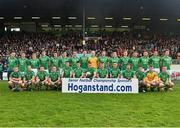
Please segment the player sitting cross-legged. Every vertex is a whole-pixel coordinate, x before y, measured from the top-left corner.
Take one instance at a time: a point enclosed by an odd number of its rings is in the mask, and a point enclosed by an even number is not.
[[[25,90],[31,91],[33,87],[33,86],[35,83],[35,74],[32,70],[31,66],[27,66],[27,70],[24,75],[23,82],[23,86],[27,89]]]
[[[49,88],[52,88],[53,90],[56,89],[60,89],[61,82],[60,81],[60,75],[58,70],[57,72],[57,68],[55,66],[53,67],[52,68],[50,75],[49,73],[48,84]]]
[[[39,90],[40,90],[42,86],[49,87],[47,86],[48,84],[48,75],[46,71],[45,72],[44,67],[40,66],[39,68],[39,72],[38,70],[37,75],[35,83],[35,87]],[[46,89],[48,89],[47,87]]]
[[[18,67],[14,67],[13,71],[10,75],[9,82],[8,81],[9,87],[12,91],[18,91],[23,90],[22,87],[22,82],[20,73],[18,69]]]
[[[151,91],[149,90],[154,91],[155,87],[156,88],[161,91],[163,91],[163,87],[160,83],[160,82],[157,72],[156,73],[153,69],[153,66],[151,65],[149,65],[149,70],[146,74],[146,76],[143,81],[147,90],[147,91]]]
[[[166,91],[167,90],[171,91],[174,89],[172,89],[174,84],[171,80],[169,73],[167,70],[168,69],[164,66],[163,66],[161,71],[158,75],[160,79],[162,87],[163,85]]]

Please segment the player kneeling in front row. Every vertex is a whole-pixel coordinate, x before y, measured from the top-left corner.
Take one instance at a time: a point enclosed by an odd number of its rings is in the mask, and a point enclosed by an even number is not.
[[[147,92],[148,91],[152,90],[150,91],[154,91],[155,87],[156,88],[160,91],[163,91],[163,87],[161,83],[160,85],[160,82],[157,72],[156,73],[153,69],[153,66],[151,65],[149,65],[149,70],[146,74],[146,76],[143,81],[146,87]]]
[[[165,90],[169,90],[170,91],[174,89],[172,89],[174,84],[171,80],[170,77],[170,76],[168,72],[166,67],[162,67],[162,70],[158,75],[160,79],[160,82],[161,86],[164,86]]]
[[[142,66],[139,66],[138,71],[137,70],[135,74],[138,80],[139,90],[141,92],[145,92],[145,85],[143,79],[144,79],[146,75]]]
[[[33,86],[35,83],[35,74],[32,70],[31,66],[27,66],[27,70],[24,75],[23,79],[23,83],[22,84],[24,88],[28,91],[31,91],[32,90],[34,86]]]
[[[85,73],[84,78],[88,78],[91,79],[96,77],[96,69],[92,67],[90,62],[88,62],[88,67],[85,71]]]
[[[77,66],[72,72],[72,77],[75,78],[82,78],[86,75],[85,74],[82,68],[81,69],[81,65],[80,61],[77,61]]]
[[[48,75],[46,71],[45,72],[44,67],[40,66],[39,69],[39,71],[38,71],[35,83],[35,86],[37,90],[41,90],[42,86],[43,86],[47,87],[45,88],[48,89]]]
[[[10,78],[8,84],[9,84],[9,88],[13,91],[19,91],[23,90],[22,82],[20,73],[18,69],[18,67],[14,67],[13,71],[10,75]]]
[[[115,63],[114,61],[113,66],[110,70],[110,78],[121,78],[121,72],[119,68],[118,69],[118,65],[116,61]]]
[[[126,70],[125,69],[122,73],[123,78],[130,80],[133,78],[136,78],[134,71],[131,70],[131,66],[132,65],[128,64],[127,63]]]
[[[109,70],[105,69],[105,67],[103,60],[101,63],[100,61],[100,67],[97,71],[97,78],[108,78],[108,71]]]
[[[59,72],[58,72],[56,67],[54,67],[56,66],[52,67],[52,70],[50,74],[49,73],[48,83],[48,87],[54,90],[61,89],[61,85]]]

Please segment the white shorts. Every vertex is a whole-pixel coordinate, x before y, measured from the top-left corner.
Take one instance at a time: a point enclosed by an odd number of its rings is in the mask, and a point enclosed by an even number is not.
[[[59,70],[60,75],[63,71],[63,69],[61,67]]]
[[[172,74],[172,70],[167,70],[167,71],[171,76]]]
[[[32,70],[34,73],[36,77],[38,70],[36,69],[32,69]]]
[[[43,71],[47,71],[45,72],[49,73],[49,70],[47,69]]]
[[[21,76],[24,77],[25,73],[26,72],[20,72]]]
[[[161,69],[157,68],[152,69],[158,73],[161,71],[159,70]]]

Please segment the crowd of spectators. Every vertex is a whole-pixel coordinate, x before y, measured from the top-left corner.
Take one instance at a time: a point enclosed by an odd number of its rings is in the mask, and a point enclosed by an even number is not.
[[[108,56],[109,54],[109,57],[112,51],[117,51],[119,58],[124,50],[128,50],[129,54],[131,54],[134,50],[138,51],[140,55],[145,50],[149,52],[149,54],[155,50],[156,50],[160,51],[159,52],[161,56],[163,49],[169,49],[172,58],[175,59],[179,58],[180,54],[180,36],[173,36],[153,35],[149,36],[141,35],[136,35],[136,36],[128,32],[121,32],[103,33],[95,35],[84,43],[83,40],[82,34],[78,32],[71,32],[64,34],[60,35],[56,35],[49,33],[9,33],[2,36],[1,35],[0,42],[1,45],[0,50],[0,57],[2,62],[5,62],[10,52],[15,51],[18,56],[21,51],[24,51],[26,52],[27,57],[30,57],[33,52],[40,53],[42,49],[43,50],[47,50],[47,53],[50,57],[53,51],[57,51],[59,54],[66,50],[70,55],[74,49],[75,50],[80,53],[81,53],[84,48],[88,51],[94,50],[98,53],[102,50],[106,50]],[[99,38],[94,38],[97,37]]]

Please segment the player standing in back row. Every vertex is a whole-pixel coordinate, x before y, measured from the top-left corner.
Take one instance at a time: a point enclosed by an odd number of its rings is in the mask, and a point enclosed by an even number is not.
[[[171,69],[172,59],[169,55],[169,50],[165,50],[164,56],[161,58],[161,63],[162,67],[166,67],[169,73],[171,74]]]
[[[44,69],[44,72],[45,70],[48,74],[49,73],[48,69],[49,67],[49,63],[50,59],[49,58],[46,54],[46,51],[42,51],[42,53],[39,59],[40,63],[40,67],[41,65]]]

